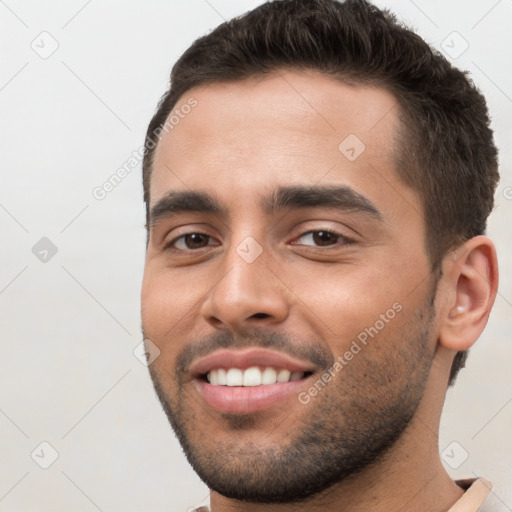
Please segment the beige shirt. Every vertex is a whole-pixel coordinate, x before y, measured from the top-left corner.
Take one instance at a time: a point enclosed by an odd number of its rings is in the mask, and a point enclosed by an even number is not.
[[[456,483],[466,491],[463,495],[447,512],[475,512],[479,511],[489,494],[492,488],[492,484],[488,481],[482,478],[475,479],[457,480]]]
[[[458,480],[456,482],[465,492],[462,497],[446,512],[495,512],[510,511],[511,509],[503,503],[495,499],[493,500],[491,495],[492,485],[489,481],[483,478],[470,479]],[[209,512],[208,507],[200,507],[194,510],[197,512]]]

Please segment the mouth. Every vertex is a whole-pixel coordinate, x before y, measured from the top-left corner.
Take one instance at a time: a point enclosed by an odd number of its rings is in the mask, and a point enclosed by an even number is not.
[[[201,377],[214,386],[227,386],[232,387],[239,386],[248,387],[272,385],[278,383],[285,383],[300,380],[311,375],[312,371],[296,371],[292,372],[285,368],[277,369],[270,367],[264,367],[253,366],[247,369],[235,368],[217,368],[211,370],[206,374]]]
[[[246,414],[264,410],[281,403],[288,398],[299,393],[317,369],[311,362],[294,358],[286,354],[267,350],[253,348],[236,351],[220,350],[201,360],[192,365],[191,372],[195,386],[203,400],[211,407],[220,413]]]

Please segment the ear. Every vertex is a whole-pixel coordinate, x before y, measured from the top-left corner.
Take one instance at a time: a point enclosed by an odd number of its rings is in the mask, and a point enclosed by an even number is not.
[[[462,351],[471,347],[476,341],[482,332],[486,324],[497,293],[498,281],[498,267],[495,247],[492,241],[486,236],[477,236],[467,241],[445,257],[443,261],[443,286],[439,288],[443,292],[442,305],[439,311],[439,341],[442,346],[455,351]]]

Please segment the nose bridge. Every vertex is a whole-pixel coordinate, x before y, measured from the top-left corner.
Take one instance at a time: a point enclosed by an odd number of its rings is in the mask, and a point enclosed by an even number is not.
[[[221,323],[232,328],[241,327],[244,323],[264,318],[268,322],[278,322],[287,317],[287,306],[286,297],[274,274],[270,269],[272,263],[270,259],[270,252],[252,236],[247,236],[240,242],[227,249],[228,253],[224,257],[222,276],[211,290],[203,308],[203,313],[207,320],[216,324]]]

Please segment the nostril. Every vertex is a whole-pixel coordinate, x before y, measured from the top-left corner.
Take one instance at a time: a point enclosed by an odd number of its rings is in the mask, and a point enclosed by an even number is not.
[[[270,315],[263,313],[256,313],[251,316],[251,318],[266,318],[270,316]]]

